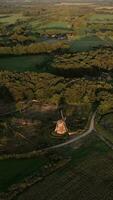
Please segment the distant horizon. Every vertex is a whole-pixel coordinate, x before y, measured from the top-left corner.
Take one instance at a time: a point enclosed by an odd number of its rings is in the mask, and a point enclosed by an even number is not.
[[[14,2],[19,2],[17,3],[21,2],[25,3],[23,2],[37,2],[41,3],[45,2],[56,3],[63,3],[61,2],[66,3],[64,2],[73,3],[77,3],[75,2],[80,3],[78,2],[83,3],[92,3],[97,2],[101,3],[99,2],[109,3],[113,3],[113,0],[106,0],[108,1],[104,0],[0,0],[0,2],[7,2],[5,3]]]

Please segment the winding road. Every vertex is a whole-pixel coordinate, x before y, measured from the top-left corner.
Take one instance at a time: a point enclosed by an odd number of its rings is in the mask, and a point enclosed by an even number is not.
[[[60,148],[70,144],[74,142],[76,142],[90,134],[91,132],[95,130],[95,124],[96,110],[92,115],[89,125],[89,128],[85,131],[84,132],[84,133],[67,141],[63,143],[56,145],[53,146],[45,149],[46,150],[48,150]]]
[[[84,138],[90,134],[91,134],[94,130],[97,136],[98,137],[99,137],[101,141],[102,141],[108,146],[112,149],[113,149],[113,143],[112,143],[102,136],[96,133],[95,126],[96,110],[92,115],[90,119],[88,125],[89,123],[89,127],[86,128],[86,130],[83,130],[80,135],[74,137],[62,143],[52,146],[46,148],[38,150],[39,151],[41,150],[43,153],[43,151],[45,152],[51,150],[56,149],[67,146],[68,145],[78,141],[83,138]]]
[[[76,142],[90,134],[91,132],[95,130],[95,124],[96,110],[92,115],[92,116],[89,123],[89,128],[86,129],[88,130],[83,130],[83,134],[82,132],[81,135],[79,135],[68,140],[62,143],[49,147],[48,147],[44,149],[41,150],[44,151],[60,148],[63,147],[72,143]],[[9,114],[15,113],[20,111],[20,110],[16,110],[8,113],[2,114],[0,114],[0,117],[7,116]],[[23,111],[25,111],[25,110],[28,106],[26,108],[22,109],[21,108],[21,113]],[[31,103],[33,102],[32,100]]]
[[[83,138],[90,134],[91,132],[95,130],[95,124],[96,110],[92,115],[90,121],[89,122],[89,126],[85,131],[84,129],[82,133],[81,131],[81,135],[76,136],[62,143],[52,146],[46,148],[38,150],[39,152],[41,150],[43,152],[44,151],[45,152],[51,150],[60,148],[68,145],[78,141]]]
[[[103,142],[110,148],[113,150],[113,143],[104,137],[104,136],[97,134],[95,127],[95,123],[96,111],[92,114],[92,116],[90,120],[89,127],[86,131],[82,132],[84,133],[67,141],[63,143],[50,147],[47,149],[46,150],[56,149],[62,147],[64,147],[65,146],[73,143],[76,142],[85,137],[91,133],[93,132],[91,131],[95,131],[97,137]]]

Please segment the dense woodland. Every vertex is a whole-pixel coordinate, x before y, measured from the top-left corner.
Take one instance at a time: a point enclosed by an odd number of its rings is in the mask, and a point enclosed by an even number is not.
[[[40,105],[48,105],[56,108],[53,113],[50,112],[47,118],[43,121],[40,113],[36,127],[37,115],[33,114],[33,118],[29,119],[32,125],[31,129],[36,138],[36,130],[38,126],[38,134],[36,143],[39,148],[43,143],[46,146],[51,144],[50,132],[54,129],[54,120],[59,119],[59,109],[62,108],[67,117],[67,122],[71,130],[84,128],[87,122],[89,113],[98,107],[98,114],[101,116],[106,113],[112,111],[113,107],[113,36],[113,14],[112,9],[99,5],[91,6],[79,5],[75,6],[69,5],[64,7],[59,4],[37,4],[37,2],[30,3],[17,4],[15,3],[7,5],[5,3],[0,6],[1,15],[0,16],[0,96],[1,114],[14,110],[21,109],[21,102],[28,104],[34,100]],[[15,115],[11,116],[6,117],[5,121],[1,119],[0,127],[1,133],[0,137],[7,143],[2,132],[4,132],[8,137],[8,131],[12,134],[12,124],[21,119],[24,121],[29,116]],[[26,136],[28,130],[21,127],[20,129]],[[15,137],[15,133],[18,132],[18,125],[17,128],[12,135],[13,140]],[[44,125],[39,126],[40,123]],[[44,135],[41,135],[43,131]]]
[[[65,78],[60,76],[59,77],[51,74],[46,73],[42,73],[38,74],[34,72],[18,73],[5,72],[1,72],[0,74],[1,92],[0,91],[1,100],[5,100],[7,103],[13,101],[15,102],[15,104],[20,101],[30,100],[34,99],[38,100],[38,102],[44,104],[42,103],[54,104],[58,106],[60,100],[63,96],[65,98],[65,102],[68,104],[76,105],[77,104],[89,104],[94,105],[92,104],[98,101],[100,104],[101,109],[106,110],[107,108],[110,109],[112,108],[113,94],[113,84],[111,80],[105,81],[104,77],[103,80],[90,80],[87,78],[74,78],[73,80],[69,78]]]

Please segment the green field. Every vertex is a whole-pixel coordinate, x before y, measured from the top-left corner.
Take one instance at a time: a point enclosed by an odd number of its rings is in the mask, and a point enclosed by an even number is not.
[[[17,183],[23,180],[25,177],[30,175],[35,172],[38,172],[41,166],[46,162],[44,158],[39,158],[37,159],[28,159],[10,160],[11,159],[7,160],[0,161],[0,192],[2,192],[8,189],[8,187],[15,183]]]
[[[44,26],[40,27],[42,29],[70,29],[70,25],[65,22],[53,22],[49,23]]]
[[[101,120],[97,125],[98,134],[102,135],[104,137],[110,141],[113,142],[113,113],[109,114],[105,114],[107,115],[103,116]]]
[[[108,42],[108,41],[100,39],[99,37],[95,36],[92,36],[88,37],[84,37],[77,40],[71,42],[70,45],[70,51],[73,52],[86,51],[91,50],[95,48],[100,48],[98,47],[105,46]]]
[[[35,71],[35,72],[39,71],[38,67],[44,67],[44,66],[46,67],[48,62],[50,62],[51,58],[50,56],[44,55],[30,55],[28,56],[8,56],[0,57],[0,70],[4,70],[20,72],[31,71]]]
[[[112,184],[113,168],[113,151],[108,148],[104,143],[99,140],[96,136],[90,135],[82,141],[74,144],[70,147],[63,148],[62,151],[57,150],[57,153],[63,157],[67,158],[71,158],[70,162],[62,168],[59,169],[40,182],[30,188],[17,198],[15,199],[22,200],[27,199],[32,197],[32,200],[37,200],[37,195],[39,200],[43,200],[45,199],[50,200],[50,195],[52,200],[63,199],[63,200],[67,198],[73,200],[76,198],[82,200],[90,199],[99,200],[105,198],[110,193],[110,200],[113,198],[113,193],[111,185]],[[41,167],[48,163],[46,157],[38,157],[40,158],[28,159],[22,159],[16,160],[12,159],[8,160],[0,160],[0,192],[6,191],[12,184],[21,182],[25,177],[29,176],[34,173],[40,173]],[[80,144],[82,144],[80,148],[76,149]]]
[[[45,21],[41,20],[33,20],[35,21],[31,21],[30,24],[32,27],[33,31],[37,31],[41,33],[44,32],[50,33],[48,32],[50,32],[54,34],[59,33],[59,34],[62,33],[66,33],[70,31],[71,31],[71,29],[70,24],[69,24],[65,22],[55,22],[45,23]]]
[[[108,199],[107,197],[109,196],[109,200],[113,200],[113,193],[112,186],[113,182],[112,178],[113,174],[113,153],[110,149],[94,136],[89,136],[84,142],[86,143],[79,149],[70,151],[68,147],[67,151],[66,151],[69,156],[71,151],[71,157],[72,159],[69,164],[68,164],[63,168],[59,170],[55,173],[46,178],[45,180],[33,186],[28,190],[18,197],[17,200],[23,200],[28,199],[28,197],[33,200],[37,200],[37,196],[39,200],[51,200],[56,200],[60,199],[64,200],[68,199],[73,200],[77,199],[78,200],[95,200]],[[75,149],[77,146],[77,144],[75,144]]]
[[[23,20],[21,21],[26,20],[29,18],[27,17],[25,17],[21,14],[12,14],[8,15],[0,15],[0,23],[10,24],[14,24],[17,20]]]
[[[108,22],[113,20],[113,14],[95,14],[91,16],[90,17],[90,21],[94,22],[95,21],[103,21],[101,22],[105,21],[103,22]]]

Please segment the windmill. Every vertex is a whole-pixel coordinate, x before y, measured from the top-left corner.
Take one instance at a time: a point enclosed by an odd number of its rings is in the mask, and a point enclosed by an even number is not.
[[[63,135],[67,133],[68,131],[66,124],[66,117],[64,117],[63,112],[62,110],[60,111],[61,115],[61,119],[57,121],[56,128],[55,127],[55,132],[59,135]]]

